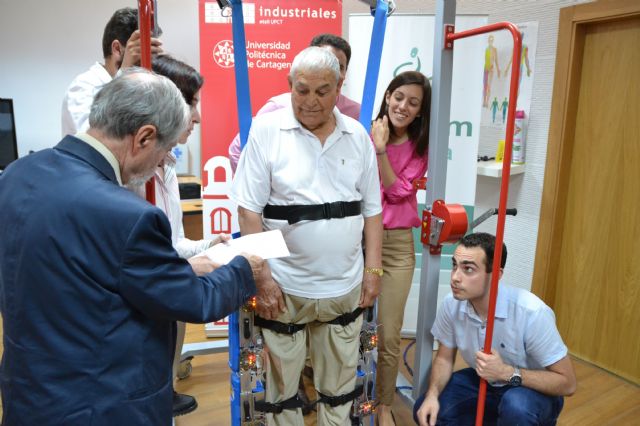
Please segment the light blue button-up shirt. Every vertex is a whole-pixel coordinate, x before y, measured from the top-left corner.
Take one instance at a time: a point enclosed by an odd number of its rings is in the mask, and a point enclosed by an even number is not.
[[[541,370],[567,356],[567,349],[557,329],[553,311],[538,297],[526,290],[500,284],[497,298],[492,347],[497,350],[505,363],[527,369]],[[486,332],[486,323],[479,318],[470,302],[455,300],[450,293],[444,299],[438,311],[432,330],[434,337],[442,344],[450,348],[457,348],[465,361],[472,368],[476,367],[476,352],[483,349]]]

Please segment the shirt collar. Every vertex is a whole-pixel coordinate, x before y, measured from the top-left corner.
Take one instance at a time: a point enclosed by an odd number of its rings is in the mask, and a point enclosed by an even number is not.
[[[499,318],[504,319],[508,318],[508,297],[504,293],[508,291],[508,287],[499,285],[498,288],[498,295],[496,303],[495,318]],[[465,314],[469,317],[478,321],[482,322],[482,321],[475,311],[473,306],[468,300],[462,305],[461,314]]]
[[[169,151],[165,157],[164,160],[164,164],[167,165],[171,166],[175,166],[177,162],[177,159],[173,152],[174,151]]]
[[[286,130],[298,128],[304,128],[296,118],[291,105],[285,108],[287,111],[285,114],[280,126],[281,130]],[[343,115],[335,106],[332,112],[336,120],[336,129],[343,133],[354,133],[353,122],[345,120]]]
[[[81,140],[89,145],[101,154],[107,161],[113,169],[117,180],[119,185],[122,186],[122,180],[120,172],[120,166],[116,158],[110,150],[103,144],[100,141],[86,133],[80,133],[75,135],[75,137]]]

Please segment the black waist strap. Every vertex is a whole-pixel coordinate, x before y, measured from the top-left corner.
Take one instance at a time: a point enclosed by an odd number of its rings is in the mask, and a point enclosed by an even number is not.
[[[361,211],[361,205],[360,201],[353,201],[347,202],[339,201],[335,202],[313,205],[266,205],[263,211],[263,217],[268,219],[287,220],[289,224],[293,224],[303,220],[317,220],[337,218],[341,218],[360,215]]]

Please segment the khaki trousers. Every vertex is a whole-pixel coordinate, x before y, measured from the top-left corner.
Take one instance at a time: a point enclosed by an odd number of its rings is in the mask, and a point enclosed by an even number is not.
[[[385,405],[392,405],[394,397],[400,355],[400,334],[403,321],[406,302],[411,286],[415,264],[415,254],[412,233],[411,229],[395,229],[393,230],[384,230],[382,250],[382,265],[384,272],[381,285],[381,292],[378,298],[378,310],[377,314],[378,332],[378,359],[376,375],[376,400]]]
[[[316,390],[328,396],[337,396],[354,391],[356,382],[356,371],[359,354],[359,335],[362,324],[362,315],[355,321],[345,327],[326,323],[345,313],[351,312],[357,308],[361,292],[361,285],[342,297],[322,299],[311,299],[284,294],[287,311],[278,317],[277,322],[308,324],[306,328],[292,335],[279,334],[267,329],[262,329],[265,344],[267,348],[266,391],[266,401],[273,403],[281,402],[296,395],[301,372],[304,367],[307,349],[306,340],[309,339],[309,353],[314,372],[314,385]],[[343,426],[350,425],[349,414],[352,404],[350,403],[334,407],[321,403],[317,405],[317,426]],[[268,425],[291,426],[304,425],[301,409],[284,410],[279,414],[267,414]]]

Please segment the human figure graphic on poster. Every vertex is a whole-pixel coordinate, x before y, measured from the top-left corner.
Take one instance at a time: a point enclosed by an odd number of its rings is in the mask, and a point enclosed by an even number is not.
[[[483,106],[489,109],[489,103],[491,92],[491,85],[493,77],[494,65],[499,79],[500,75],[500,70],[498,60],[498,53],[496,47],[493,45],[494,41],[494,36],[489,34],[488,41],[488,45],[485,50],[484,74],[483,77]]]
[[[411,50],[410,55],[412,59],[410,61],[402,63],[396,67],[393,73],[393,77],[395,77],[399,74],[404,71],[414,71],[421,72],[421,61],[418,55],[418,51],[419,51],[417,47],[413,47]],[[417,64],[414,64],[413,58],[417,58]],[[403,68],[409,68],[404,70]]]
[[[497,97],[494,97],[494,99],[492,103],[490,108],[492,112],[492,122],[495,123],[496,115],[499,108],[499,104],[497,100]]]
[[[519,77],[518,88],[520,88],[521,81],[522,81],[524,66],[526,66],[526,73],[529,78],[531,74],[531,68],[529,62],[528,51],[529,51],[528,47],[524,42],[525,37],[525,33],[523,32],[521,33],[522,39],[521,59],[520,64],[520,73]],[[503,75],[506,76],[511,66],[513,57],[511,57],[506,67]]]
[[[502,32],[491,33],[494,38],[492,44],[496,49],[500,66],[499,78],[490,80],[490,92],[487,98],[487,105],[481,108],[481,120],[483,125],[504,129],[508,116],[508,108],[512,102],[509,98],[511,79],[511,72],[513,68],[513,41],[510,35]],[[523,40],[520,52],[516,58],[520,58],[520,64],[515,69],[520,71],[519,77],[516,81],[517,89],[517,96],[516,109],[524,111],[528,115],[532,99],[535,70],[535,64],[538,35],[538,22],[524,22],[516,24]],[[493,99],[497,97],[498,107],[494,118],[493,107]],[[484,40],[481,45],[486,46]]]
[[[502,123],[505,123],[506,121],[506,116],[509,103],[507,98],[506,96],[501,104],[500,109],[500,110],[502,113]]]

